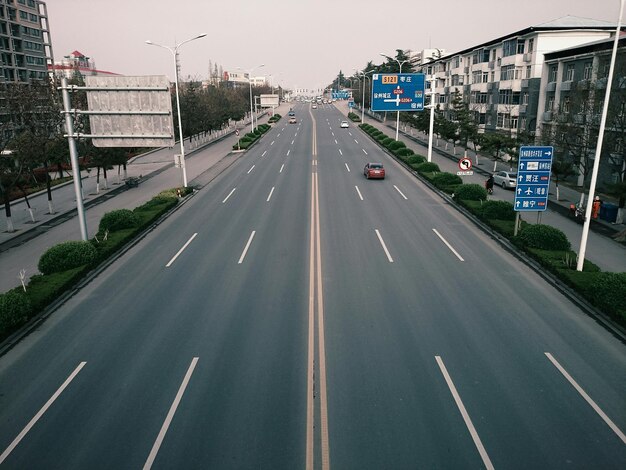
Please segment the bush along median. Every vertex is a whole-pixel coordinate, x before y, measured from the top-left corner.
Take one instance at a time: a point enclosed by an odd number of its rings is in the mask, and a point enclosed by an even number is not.
[[[248,148],[252,145],[265,133],[271,129],[271,126],[267,124],[261,124],[256,127],[255,131],[247,133],[239,139],[238,143],[233,145],[233,150],[244,150]]]
[[[352,112],[349,112],[348,115],[348,117],[351,121],[356,122],[361,122],[361,118],[356,114]]]
[[[552,226],[537,224],[530,224],[522,220],[519,228],[518,235],[514,237],[514,228],[516,215],[512,204],[506,201],[488,200],[485,188],[477,184],[463,184],[460,177],[452,173],[442,172],[435,163],[427,162],[425,157],[417,155],[402,142],[397,142],[372,125],[364,123],[359,125],[361,129],[398,159],[403,162],[438,189],[452,196],[456,203],[465,208],[489,227],[511,241],[520,250],[539,263],[542,267],[571,288],[592,305],[606,314],[621,326],[626,327],[626,273],[618,273],[602,272],[599,267],[586,259],[581,273],[576,270],[577,254],[571,250],[570,243],[565,234]]]
[[[112,256],[160,217],[178,204],[180,199],[177,194],[184,196],[193,192],[192,188],[177,188],[160,193],[149,201],[133,210],[123,209],[106,213],[101,219],[98,232],[93,239],[86,241],[75,241],[63,242],[48,249],[40,258],[38,268],[41,273],[32,277],[29,282],[22,287],[18,287],[0,295],[0,342],[42,311],[62,295],[73,288],[90,272]]]
[[[273,123],[278,122],[281,118],[282,117],[280,114],[276,113],[271,117],[269,118],[268,123]]]

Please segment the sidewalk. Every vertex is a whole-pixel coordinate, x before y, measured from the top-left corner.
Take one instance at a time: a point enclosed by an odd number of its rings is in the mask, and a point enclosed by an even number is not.
[[[586,258],[595,263],[603,270],[615,272],[626,272],[626,246],[613,240],[611,236],[625,229],[626,224],[612,224],[604,220],[593,219],[587,245]],[[551,183],[548,211],[523,214],[523,219],[530,223],[546,223],[562,230],[568,237],[574,251],[578,251],[582,232],[582,225],[575,222],[569,216],[569,205],[580,200],[580,192],[560,184],[560,200],[556,202],[556,189],[554,183]],[[453,148],[451,144],[434,140],[432,160],[444,171],[454,173],[458,171],[458,161],[463,155],[463,148],[459,147]],[[461,177],[467,183],[484,184],[486,177],[494,171],[494,159],[481,155],[477,156],[473,151],[468,150],[468,157],[472,158],[474,175]],[[405,128],[401,122],[400,131],[403,140],[416,154],[427,155],[428,137],[411,128]],[[365,122],[376,127],[393,138],[395,134],[395,120],[384,123],[366,113]],[[490,199],[504,200],[514,203],[514,192],[496,187]],[[340,112],[347,116],[349,110],[346,100],[334,102]],[[507,163],[498,161],[496,165],[496,171],[511,169]]]

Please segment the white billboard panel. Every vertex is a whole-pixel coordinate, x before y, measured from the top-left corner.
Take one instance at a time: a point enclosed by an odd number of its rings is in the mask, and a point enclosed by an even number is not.
[[[275,94],[261,94],[260,97],[260,106],[263,107],[267,107],[271,108],[280,106],[279,105],[279,95]]]

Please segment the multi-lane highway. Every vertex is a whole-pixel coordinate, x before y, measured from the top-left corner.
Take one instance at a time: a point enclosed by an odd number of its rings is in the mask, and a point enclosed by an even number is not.
[[[0,359],[0,468],[269,468],[274,469],[547,468],[625,468],[626,453],[626,347],[386,156],[357,128],[340,129],[341,114],[332,105],[313,109],[300,103],[294,107],[298,123],[289,125],[284,117],[259,143],[63,306],[36,331]],[[366,181],[361,170],[367,161],[384,162],[387,179]]]

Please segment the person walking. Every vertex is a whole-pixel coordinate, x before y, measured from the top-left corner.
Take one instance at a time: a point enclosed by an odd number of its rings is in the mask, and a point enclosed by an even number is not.
[[[594,200],[592,204],[592,219],[597,219],[602,205],[602,201],[600,200],[599,196],[595,196]]]

